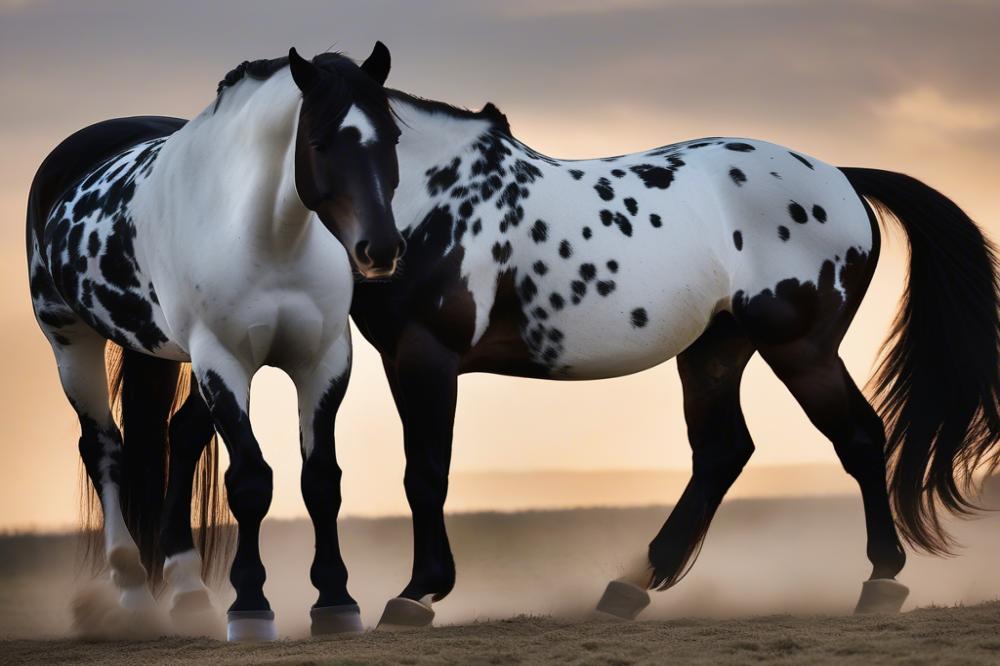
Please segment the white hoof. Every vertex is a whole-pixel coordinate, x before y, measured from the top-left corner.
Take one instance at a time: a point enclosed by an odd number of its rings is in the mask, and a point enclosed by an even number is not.
[[[863,583],[862,592],[855,610],[855,614],[894,614],[899,612],[901,607],[908,595],[910,589],[893,579],[871,579]]]
[[[148,587],[144,583],[135,587],[128,587],[120,589],[120,597],[119,601],[122,608],[131,611],[139,611],[152,609],[156,608],[156,603]]]
[[[364,631],[360,616],[360,610],[357,604],[344,605],[325,607],[315,607],[310,610],[311,622],[311,635],[316,636],[347,633],[355,633]]]
[[[231,642],[273,641],[277,639],[277,634],[273,611],[228,611],[227,640]]]
[[[610,581],[595,610],[603,616],[626,620],[634,620],[642,610],[650,604],[650,597],[647,590],[632,583],[620,580]]]
[[[180,593],[175,593],[172,598],[170,615],[174,630],[178,634],[183,636],[221,638],[226,634],[220,615],[216,610],[206,589]]]
[[[387,603],[382,616],[376,629],[391,631],[413,629],[431,625],[435,614],[429,602],[425,603],[402,597],[391,598]]]
[[[107,557],[111,570],[112,581],[119,589],[134,588],[145,585],[147,581],[147,572],[141,563],[138,549],[131,545],[125,546],[115,546],[108,551]]]

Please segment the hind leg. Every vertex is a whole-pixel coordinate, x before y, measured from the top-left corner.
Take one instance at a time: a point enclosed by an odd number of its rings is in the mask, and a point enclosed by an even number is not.
[[[905,554],[898,539],[890,507],[886,484],[885,441],[883,423],[852,380],[837,353],[820,339],[815,338],[777,345],[761,345],[761,355],[792,393],[814,425],[831,441],[844,468],[859,484],[863,501],[868,539],[867,554],[873,566],[871,577],[864,585],[856,612],[897,612],[908,594],[907,588],[893,580],[905,564]]]
[[[109,410],[108,391],[104,357],[106,344],[103,338],[79,325],[77,331],[63,330],[63,342],[55,342],[53,346],[63,390],[79,416],[82,431],[79,448],[86,471],[97,492],[102,509],[105,552],[113,581],[121,593],[121,605],[128,609],[152,608],[154,601],[147,585],[147,573],[141,562],[139,550],[123,519],[120,486],[121,482],[122,438]]]
[[[663,526],[649,546],[648,552],[631,572],[610,584],[598,606],[598,611],[632,620],[648,603],[647,588],[665,589],[678,582],[696,556],[711,521],[726,492],[739,475],[754,449],[740,406],[739,391],[743,370],[754,352],[753,347],[731,315],[724,313],[717,317],[699,339],[678,357],[678,367],[684,391],[684,409],[693,456],[693,473],[685,491]]]
[[[164,575],[171,589],[171,613],[178,628],[184,633],[204,633],[204,623],[214,610],[208,590],[202,578],[202,559],[194,544],[191,516],[194,475],[203,452],[216,432],[210,411],[198,392],[195,380],[192,376],[191,393],[172,417],[169,425],[170,461],[161,535],[161,542],[165,556]]]

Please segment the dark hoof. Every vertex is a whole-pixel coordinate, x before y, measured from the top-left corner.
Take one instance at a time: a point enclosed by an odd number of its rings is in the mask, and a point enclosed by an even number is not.
[[[231,642],[252,641],[273,641],[277,639],[277,634],[273,611],[229,611],[227,615],[227,640]]]
[[[431,608],[423,603],[404,597],[391,598],[387,603],[382,616],[377,626],[378,629],[389,630],[412,629],[431,625],[435,614]]]
[[[906,586],[892,579],[872,579],[864,582],[861,595],[855,610],[855,614],[893,614],[898,613],[909,592]]]
[[[650,604],[650,597],[647,590],[628,582],[615,580],[609,583],[596,608],[597,612],[616,618],[627,620],[634,620],[642,610]]]
[[[317,636],[336,634],[363,632],[363,627],[360,617],[360,609],[356,603],[336,606],[320,607],[313,607],[310,612],[311,620],[311,636]]]

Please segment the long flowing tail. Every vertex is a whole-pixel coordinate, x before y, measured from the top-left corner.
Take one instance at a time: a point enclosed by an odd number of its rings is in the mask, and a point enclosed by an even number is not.
[[[997,251],[971,219],[951,200],[927,185],[907,175],[874,169],[842,168],[857,193],[869,200],[881,218],[894,217],[906,232],[910,248],[909,275],[901,307],[882,350],[881,360],[871,381],[877,409],[888,427],[886,453],[889,469],[889,489],[898,526],[904,538],[914,546],[938,554],[950,552],[953,542],[941,523],[941,509],[964,516],[978,508],[970,496],[974,471],[994,472],[1000,463],[1000,300]]]
[[[106,361],[112,410],[123,436],[123,452],[120,484],[124,519],[139,549],[142,562],[155,589],[161,581],[164,556],[160,543],[165,492],[170,460],[169,424],[173,415],[187,399],[191,389],[188,372],[182,364],[155,358],[108,343]],[[216,575],[224,568],[221,562],[230,547],[223,487],[219,484],[217,437],[213,437],[206,449],[195,474],[192,503],[194,509],[197,544],[203,560],[203,576],[207,579]],[[96,542],[87,546],[91,553],[99,551],[100,529],[87,531]],[[94,496],[90,502],[92,515],[98,506]]]

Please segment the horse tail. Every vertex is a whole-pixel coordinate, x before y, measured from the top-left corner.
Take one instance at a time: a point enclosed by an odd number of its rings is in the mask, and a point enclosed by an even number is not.
[[[160,542],[165,493],[170,461],[170,420],[191,394],[190,373],[185,365],[125,349],[109,341],[106,350],[106,367],[112,413],[122,433],[123,447],[120,490],[125,521],[139,549],[141,559],[154,589],[161,584],[164,556]],[[193,485],[193,511],[196,530],[196,544],[202,556],[203,577],[207,580],[218,576],[224,568],[222,560],[231,547],[232,535],[228,525],[224,494],[218,480],[219,455],[217,437],[213,436],[200,459]],[[96,565],[103,540],[98,524],[99,503],[92,490],[85,494],[84,521],[88,542],[85,548]]]
[[[907,234],[910,250],[908,277],[903,299],[870,385],[877,410],[887,425],[886,453],[891,501],[900,532],[910,544],[933,554],[949,553],[955,544],[942,525],[941,509],[964,517],[979,508],[969,493],[976,489],[973,474],[978,471],[993,473],[1000,463],[1000,284],[996,249],[972,220],[956,204],[931,187],[907,175],[874,169],[842,168],[857,193],[869,200],[881,218],[894,217]]]

